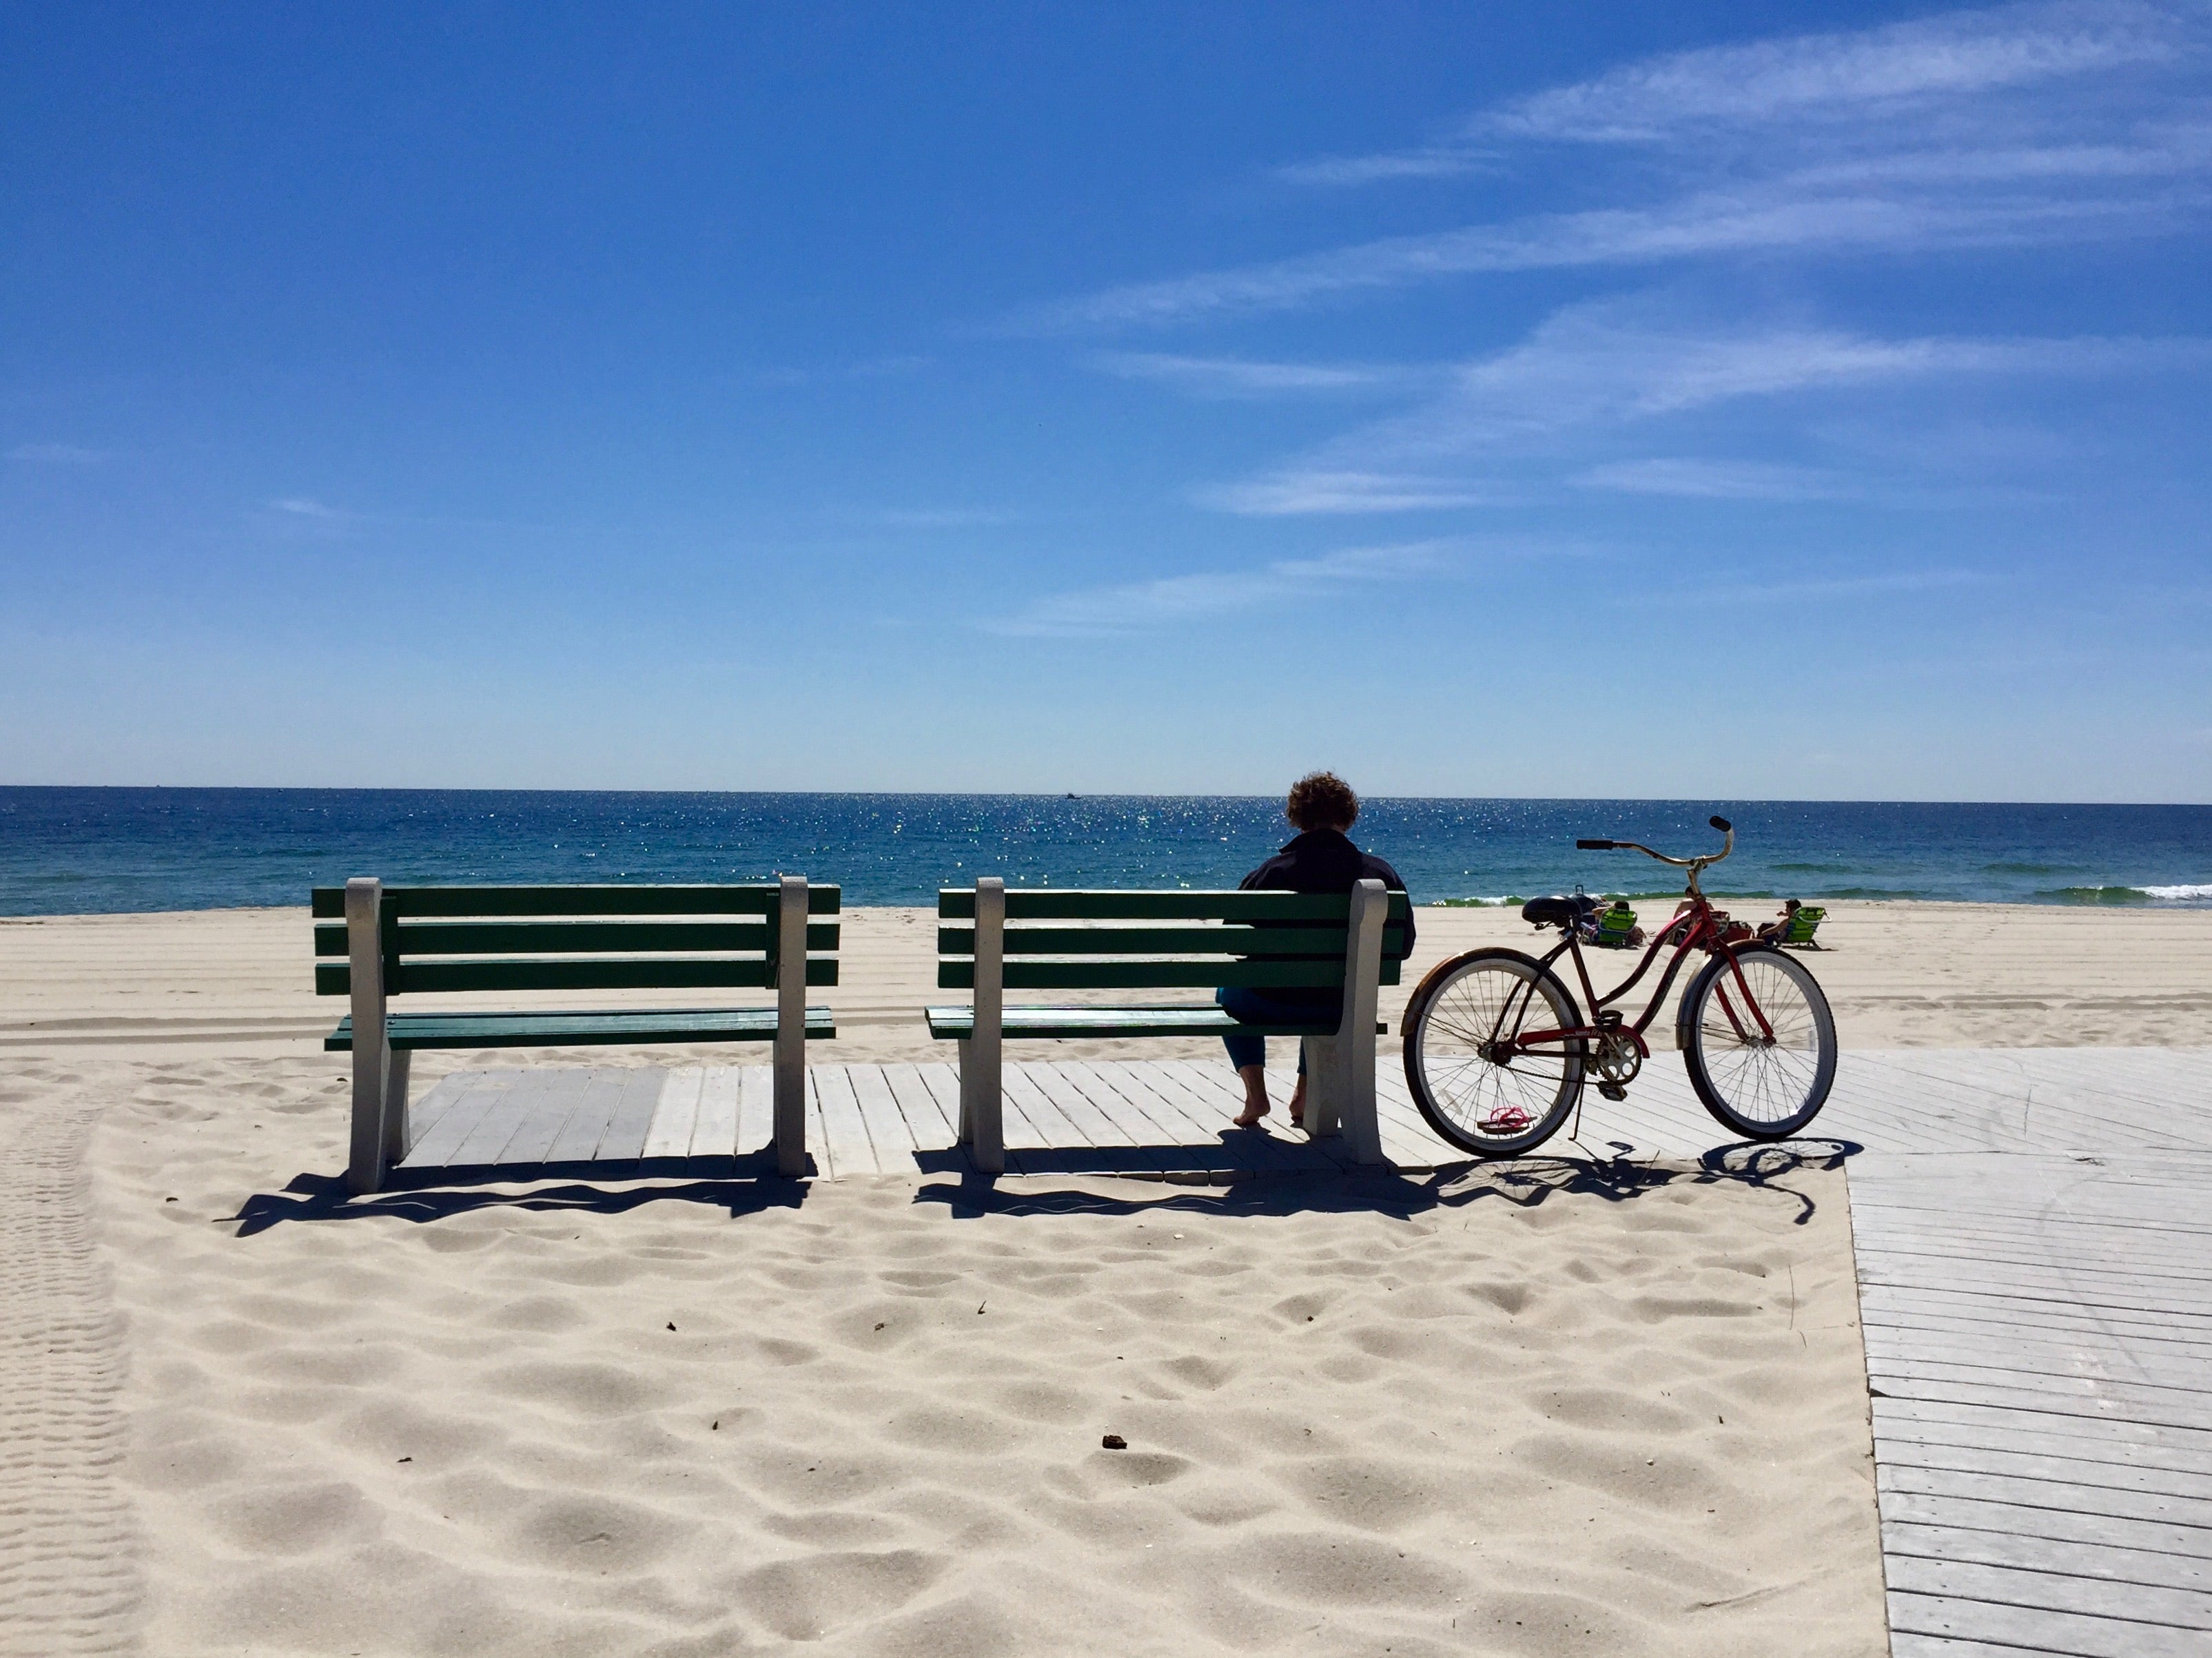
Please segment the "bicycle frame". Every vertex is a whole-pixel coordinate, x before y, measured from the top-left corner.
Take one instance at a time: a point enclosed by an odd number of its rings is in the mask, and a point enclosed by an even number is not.
[[[1643,1012],[1632,1023],[1624,1023],[1617,1012],[1609,1020],[1606,1014],[1644,979],[1679,923],[1672,922],[1655,938],[1632,973],[1603,997],[1595,991],[1578,933],[1571,928],[1563,941],[1539,959],[1548,970],[1562,955],[1571,954],[1591,1023],[1565,1030],[1524,1032],[1513,1042],[1516,1050],[1548,1043],[1595,1038],[1617,1029],[1632,1037],[1643,1059],[1651,1056],[1645,1034],[1666,1000],[1686,957],[1698,949],[1726,958],[1745,1008],[1757,1028],[1755,1035],[1733,1006],[1724,988],[1719,1000],[1741,1040],[1772,1040],[1772,1031],[1743,976],[1735,950],[1724,941],[1723,930],[1707,901],[1700,894],[1693,899],[1687,922]]]
[[[1728,854],[1692,859],[1672,859],[1635,843],[1596,842],[1600,849],[1632,849],[1690,869],[1685,908],[1658,932],[1634,970],[1611,991],[1600,997],[1591,980],[1577,925],[1566,923],[1562,941],[1539,960],[1547,972],[1562,955],[1571,953],[1591,1022],[1571,1029],[1529,1030],[1491,1045],[1517,1053],[1625,1033],[1635,1044],[1640,1058],[1649,1060],[1651,1052],[1644,1034],[1663,1005],[1686,957],[1697,949],[1725,960],[1743,1011],[1740,1011],[1723,985],[1716,998],[1741,1042],[1772,1043],[1773,1029],[1747,981],[1738,956],[1698,882],[1704,868]],[[1626,1023],[1613,1006],[1641,981],[1679,926],[1681,932],[1648,1005],[1634,1023]],[[1524,1006],[1536,989],[1532,981],[1517,994]],[[1517,1021],[1519,1014],[1510,999],[1504,1013]]]

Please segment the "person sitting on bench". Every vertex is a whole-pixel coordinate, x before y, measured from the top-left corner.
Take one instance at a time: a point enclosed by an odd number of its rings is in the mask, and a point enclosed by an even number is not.
[[[1277,853],[1243,878],[1239,890],[1348,895],[1361,878],[1379,878],[1391,890],[1406,891],[1405,884],[1388,862],[1358,847],[1346,834],[1357,819],[1360,803],[1349,786],[1331,772],[1315,772],[1299,780],[1288,793],[1285,814],[1298,834]],[[1217,990],[1217,1001],[1234,1019],[1257,1023],[1293,1023],[1313,1018],[1316,1006],[1337,1006],[1340,993],[1334,989],[1265,989],[1235,986]],[[1244,1084],[1246,1101],[1236,1125],[1255,1127],[1271,1109],[1265,1085],[1266,1042],[1264,1036],[1238,1033],[1223,1035],[1230,1059]],[[1301,1050],[1298,1082],[1288,1108],[1292,1123],[1302,1127],[1305,1092],[1304,1055]],[[1413,944],[1413,924],[1408,915],[1403,948],[1409,954]]]

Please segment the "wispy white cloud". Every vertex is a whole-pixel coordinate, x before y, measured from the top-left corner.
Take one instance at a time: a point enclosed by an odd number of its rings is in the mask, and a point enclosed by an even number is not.
[[[1588,81],[1515,100],[1469,122],[1469,131],[1572,141],[1651,143],[1672,138],[1686,128],[1832,118],[1857,122],[1872,111],[1942,102],[2117,69],[2170,62],[2188,51],[2203,18],[2200,7],[2068,0],[1948,14],[1855,32],[1814,34],[1671,54],[1630,64]]]
[[[1435,380],[1437,370],[1431,366],[1255,361],[1240,358],[1191,356],[1161,353],[1118,352],[1096,354],[1090,360],[1093,367],[1117,377],[1164,383],[1193,396],[1227,398],[1249,398],[1299,394],[1359,393],[1401,389]]]
[[[2204,44],[2202,9],[2112,0],[2069,0],[1954,13],[1856,31],[1814,34],[1677,52],[1626,64],[1592,79],[1526,95],[1472,116],[1448,139],[1409,149],[1321,158],[1276,169],[1288,182],[1342,187],[1413,178],[1449,177],[1497,165],[1503,146],[1516,141],[1661,145],[1692,138],[1709,144],[1719,131],[1837,122],[1855,125],[1981,102],[2045,82],[2173,64]]]
[[[1200,504],[1247,516],[1279,516],[1432,510],[1503,504],[1509,493],[1496,486],[1479,487],[1472,482],[1398,471],[1356,471],[1294,465],[1256,478],[1198,491]]]
[[[1941,376],[2068,375],[2196,370],[2212,361],[2212,339],[1884,337],[1802,325],[1720,328],[1684,322],[1652,303],[1622,301],[1567,307],[1549,319],[1522,344],[1456,367],[1444,391],[1410,410],[1346,433],[1261,476],[1202,493],[1204,504],[1248,515],[1391,512],[1498,502],[1558,480],[1584,487],[1684,495],[1790,498],[1849,492],[1844,481],[1749,468],[1723,458],[1571,464],[1594,436],[1751,399],[1869,387]]]
[[[1346,549],[1313,558],[1285,560],[1247,569],[1200,572],[1047,596],[1012,616],[981,623],[988,631],[1015,635],[1064,637],[1101,636],[1146,631],[1214,616],[1346,593],[1364,585],[1406,581],[1443,570],[1461,544],[1446,540]]]
[[[1623,194],[1647,197],[1651,177],[1668,181],[1671,196],[1362,242],[1282,259],[1115,287],[1024,312],[1012,325],[1037,331],[1161,325],[1225,314],[1288,309],[1368,292],[1487,272],[1657,263],[1749,254],[1897,253],[2156,234],[2200,221],[2212,207],[2212,139],[2196,68],[2212,59],[2212,13],[2200,3],[2069,3],[1952,14],[1858,32],[1808,35],[1671,54],[1516,99],[1470,118],[1454,138],[1401,152],[1325,158],[1287,169],[1286,177],[1339,186],[1507,167],[1528,147],[1563,143],[1637,147],[1665,164],[1623,173]]]
[[[387,514],[368,514],[343,510],[307,496],[289,496],[264,501],[257,517],[259,525],[267,535],[291,543],[327,543],[349,538],[375,525],[398,525],[410,520]]]
[[[2098,374],[2114,370],[2189,367],[2212,360],[2212,342],[2203,339],[1883,337],[1802,325],[1715,329],[1672,322],[1640,302],[1569,307],[1549,319],[1523,344],[1462,367],[1445,398],[1388,428],[1410,454],[1578,425],[1644,419],[1746,398],[1947,374]]]
[[[1838,577],[1725,582],[1675,594],[1675,598],[1699,604],[1766,604],[1840,600],[1886,594],[1940,592],[1982,584],[1990,579],[1984,573],[1967,569],[1936,568]]]
[[[1323,157],[1276,168],[1277,176],[1293,184],[1325,186],[1355,186],[1395,179],[1455,177],[1496,165],[1496,152],[1462,145],[1443,145],[1422,149],[1358,156]]]
[[[2212,189],[2183,188],[2148,197],[1911,198],[1871,193],[1805,192],[1793,179],[1777,185],[1699,193],[1651,209],[1610,209],[1537,216],[1504,224],[1388,239],[1293,258],[1156,282],[1127,285],[1029,311],[1015,319],[1016,328],[1050,331],[1074,327],[1162,325],[1202,316],[1288,309],[1331,297],[1474,274],[1588,266],[1632,265],[1737,253],[1913,251],[2070,240],[2097,234],[2148,232],[2212,204]]]
[[[1896,184],[1982,184],[2179,178],[2212,172],[2212,124],[2185,122],[2142,127],[2122,140],[2099,143],[1994,143],[1983,146],[1881,151],[1826,161],[1801,168],[1789,177],[1794,187],[1813,191]]]
[[[1608,463],[1587,469],[1568,480],[1579,488],[1621,493],[1695,499],[1789,501],[1848,498],[1862,492],[1850,482],[1819,469],[1758,462],[1676,456]]]
[[[83,465],[94,464],[105,459],[105,452],[63,443],[42,442],[17,445],[6,451],[8,460],[26,464],[55,465]]]

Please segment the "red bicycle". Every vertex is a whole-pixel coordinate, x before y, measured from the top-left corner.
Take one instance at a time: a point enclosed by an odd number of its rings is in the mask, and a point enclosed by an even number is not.
[[[1710,820],[1726,837],[1720,853],[1684,859],[1626,841],[1578,839],[1582,850],[1634,850],[1689,872],[1685,902],[1624,981],[1602,997],[1595,991],[1583,950],[1582,929],[1592,905],[1582,897],[1539,897],[1522,906],[1522,918],[1541,927],[1559,926],[1565,938],[1540,959],[1512,949],[1479,949],[1439,963],[1413,992],[1403,1021],[1405,1072],[1413,1099],[1430,1124],[1446,1141],[1482,1157],[1521,1156],[1542,1144],[1565,1121],[1592,1072],[1601,1095],[1618,1100],[1652,1052],[1644,1037],[1686,958],[1701,950],[1708,958],[1683,994],[1676,1017],[1676,1040],[1698,1097],[1723,1126],[1749,1140],[1779,1140],[1802,1133],[1823,1106],[1832,1086],[1838,1054],[1833,1020],[1825,996],[1807,967],[1715,909],[1699,889],[1702,872],[1733,852],[1733,825],[1717,816]],[[1650,1004],[1632,1023],[1614,1005],[1646,976],[1662,950],[1671,950]],[[1586,1022],[1553,963],[1571,953],[1591,1017]]]

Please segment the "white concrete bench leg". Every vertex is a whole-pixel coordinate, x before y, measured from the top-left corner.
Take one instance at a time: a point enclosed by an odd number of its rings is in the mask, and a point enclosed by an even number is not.
[[[777,919],[777,1029],[774,1044],[773,1121],[777,1173],[787,1179],[801,1177],[806,1169],[805,1131],[806,1051],[805,1047],[808,884],[803,877],[781,877]]]
[[[975,900],[973,1022],[970,1039],[958,1043],[961,1085],[960,1139],[978,1170],[994,1175],[1004,1172],[1001,1071],[1003,999],[1003,951],[1006,896],[1004,879],[987,877],[977,880]]]
[[[1352,896],[1347,932],[1347,968],[1341,1022],[1333,1046],[1338,1050],[1334,1077],[1341,1090],[1335,1109],[1343,1135],[1355,1162],[1364,1165],[1380,1165],[1385,1162],[1380,1142],[1376,1091],[1376,1029],[1382,946],[1389,898],[1382,881],[1370,878],[1357,882]]]
[[[1338,1037],[1308,1037],[1301,1039],[1305,1065],[1306,1093],[1303,1122],[1310,1137],[1319,1138],[1340,1133],[1344,1083],[1342,1076],[1342,1045]]]
[[[385,1154],[386,1169],[403,1162],[411,1147],[412,1139],[409,1107],[412,1050],[392,1048],[387,1046],[383,1113]]]
[[[380,934],[381,883],[374,878],[349,878],[344,894],[348,933],[352,1040],[352,1111],[347,1184],[355,1193],[374,1193],[383,1185],[389,1151],[386,1112],[391,1055],[386,1039],[386,1002]]]

